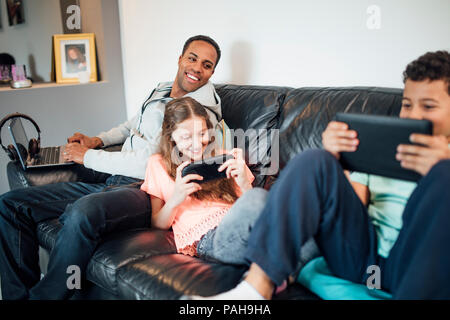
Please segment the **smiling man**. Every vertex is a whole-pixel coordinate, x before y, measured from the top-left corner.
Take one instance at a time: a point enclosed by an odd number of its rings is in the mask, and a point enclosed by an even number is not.
[[[66,147],[65,159],[79,164],[92,170],[85,170],[88,183],[80,182],[70,182],[31,187],[16,190],[3,194],[0,198],[0,266],[1,288],[3,299],[68,299],[75,292],[67,287],[68,269],[77,266],[84,278],[84,271],[99,242],[108,234],[130,229],[150,227],[151,207],[148,195],[139,189],[139,184],[131,184],[144,178],[147,158],[158,151],[161,128],[166,104],[175,98],[189,96],[201,103],[206,109],[215,128],[221,118],[220,99],[209,79],[213,74],[221,55],[220,48],[212,38],[199,35],[188,39],[178,60],[178,71],[174,82],[160,83],[152,92],[135,117],[117,127],[92,138],[78,132],[69,138]],[[63,224],[50,255],[47,273],[41,281],[38,260],[38,241],[36,227],[40,222],[57,218]],[[96,148],[123,143],[122,151],[118,152],[107,152]]]
[[[145,102],[137,115],[129,121],[105,133],[101,133],[96,137],[91,138],[78,133],[68,139],[69,143],[66,147],[66,160],[77,162],[97,171],[113,174],[120,174],[135,177],[140,179],[144,177],[147,158],[158,151],[159,139],[166,103],[175,98],[190,96],[202,104],[206,109],[215,128],[221,117],[220,99],[215,90],[213,84],[209,81],[221,56],[220,48],[215,41],[206,36],[199,35],[189,38],[184,45],[181,55],[178,60],[178,71],[174,82],[160,83]],[[121,153],[113,153],[100,150],[92,150],[98,147],[125,142]],[[133,153],[122,153],[126,150],[133,150]],[[130,172],[130,163],[135,170]]]
[[[178,62],[178,72],[171,93],[171,97],[179,97],[196,90],[206,84],[214,72],[214,69],[220,57],[220,51],[211,51],[211,43],[201,40],[187,41]],[[203,39],[201,38],[195,37],[190,39]]]

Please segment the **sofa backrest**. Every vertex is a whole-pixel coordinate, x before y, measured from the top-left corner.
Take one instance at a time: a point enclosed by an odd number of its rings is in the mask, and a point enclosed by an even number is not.
[[[247,161],[252,160],[252,156],[258,153],[261,143],[265,138],[263,129],[276,130],[276,134],[268,141],[273,145],[267,149],[268,154],[262,157],[258,155],[258,162],[249,166],[256,178],[255,185],[269,188],[278,175],[278,171],[274,174],[266,175],[274,171],[266,169],[270,167],[282,169],[290,159],[300,152],[312,148],[322,148],[321,134],[337,112],[344,112],[389,115],[398,115],[401,107],[402,90],[394,88],[368,87],[346,87],[296,88],[269,86],[226,85],[216,85],[216,89],[222,101],[222,115],[229,127],[233,129],[258,129],[255,137],[250,137],[244,146],[235,140],[235,146],[245,148]],[[278,142],[278,149],[272,144]]]
[[[287,95],[282,106],[279,119],[280,139],[282,142],[282,148],[280,148],[280,166],[284,167],[293,156],[306,149],[322,147],[321,135],[330,121],[332,120],[337,112],[360,113],[387,115],[398,115],[400,110],[401,104],[402,91],[398,89],[358,87],[352,88],[301,88],[290,91]]]
[[[236,130],[232,136],[234,141],[233,146],[241,148],[245,151],[245,158],[255,177],[254,185],[263,186],[266,179],[264,168],[270,165],[270,150],[271,140],[266,145],[260,141],[268,141],[267,133],[274,129],[277,129],[281,107],[287,92],[292,89],[287,87],[263,86],[235,85],[216,85],[217,92],[221,98],[222,111],[222,115],[225,121],[230,128]],[[267,152],[263,152],[264,145],[268,147]]]

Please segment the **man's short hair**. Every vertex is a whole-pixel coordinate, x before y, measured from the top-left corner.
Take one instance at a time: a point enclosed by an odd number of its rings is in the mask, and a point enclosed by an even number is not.
[[[195,35],[197,36],[190,37],[185,43],[183,47],[182,56],[185,53],[191,42],[201,40],[199,41],[204,41],[210,44],[215,48],[217,55],[217,57],[214,68],[216,67],[220,59],[221,55],[221,51],[219,45],[211,38],[207,36],[203,35]]]
[[[419,81],[428,80],[432,81],[437,80],[443,80],[447,84],[448,88],[448,93],[450,96],[450,53],[447,51],[437,51],[435,52],[428,52],[412,62],[407,65],[406,69],[403,73],[403,79],[404,83],[409,79],[413,81]]]

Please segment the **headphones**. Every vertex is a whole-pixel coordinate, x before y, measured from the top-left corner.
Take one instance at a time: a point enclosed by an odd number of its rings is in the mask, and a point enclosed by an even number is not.
[[[1,130],[5,123],[9,120],[16,118],[24,118],[28,120],[33,124],[37,131],[38,135],[37,139],[33,138],[29,140],[28,149],[29,150],[25,150],[25,147],[19,144],[18,146],[20,154],[30,155],[30,158],[32,158],[39,153],[40,149],[40,130],[36,122],[29,116],[24,114],[18,113],[14,113],[7,116],[1,120],[0,125],[0,144],[9,157],[13,162],[17,162],[19,159],[16,148],[11,144],[6,147],[2,144],[1,137]]]

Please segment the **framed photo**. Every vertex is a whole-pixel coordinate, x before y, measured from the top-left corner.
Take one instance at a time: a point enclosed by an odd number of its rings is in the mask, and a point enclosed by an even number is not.
[[[22,0],[6,0],[6,5],[8,17],[9,25],[11,26],[24,23],[25,22],[24,17],[24,12],[23,7]]]
[[[97,82],[97,77],[96,55],[95,44],[95,37],[93,33],[81,33],[79,34],[62,34],[53,36],[55,68],[55,78],[57,83]]]

